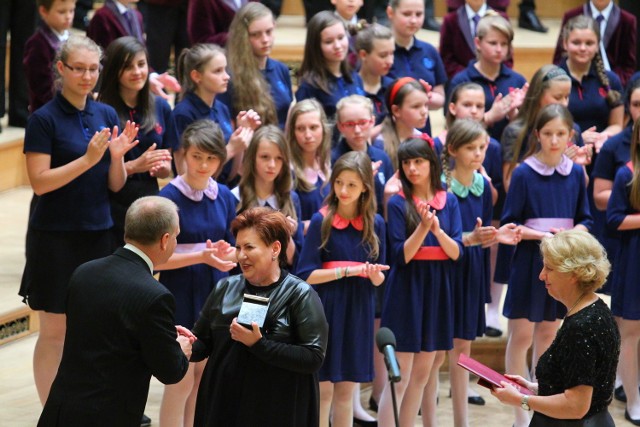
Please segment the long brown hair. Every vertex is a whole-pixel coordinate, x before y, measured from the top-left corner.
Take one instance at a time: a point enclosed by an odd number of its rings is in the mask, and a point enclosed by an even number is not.
[[[280,172],[274,182],[274,194],[276,198],[281,212],[287,216],[297,219],[296,211],[291,198],[292,184],[291,172],[289,168],[289,151],[282,130],[274,125],[266,125],[257,129],[254,134],[243,160],[243,173],[239,185],[241,200],[236,211],[239,213],[258,205],[257,195],[255,190],[256,172],[256,161],[258,148],[261,142],[265,142],[275,144],[279,149],[283,158],[283,163]]]
[[[265,17],[271,17],[275,24],[271,10],[259,2],[249,2],[238,10],[230,25],[229,34],[227,43],[228,53],[227,58],[233,85],[233,106],[235,111],[245,111],[251,109],[255,110],[259,115],[263,124],[278,124],[276,109],[270,90],[270,86],[259,68],[258,61],[252,49],[249,39],[249,27],[255,20]]]
[[[362,243],[368,247],[369,258],[373,260],[377,258],[379,254],[379,240],[375,232],[376,199],[371,160],[367,154],[363,152],[351,151],[341,156],[334,164],[330,180],[330,191],[325,200],[327,207],[327,212],[323,220],[321,228],[321,243],[320,248],[324,248],[328,243],[334,217],[338,207],[338,200],[335,190],[335,181],[342,172],[347,171],[355,172],[361,180],[366,190],[361,196],[358,201],[357,211],[356,216],[362,216],[363,222]]]
[[[332,88],[328,85],[331,74],[326,64],[321,47],[321,32],[328,27],[338,24],[344,25],[342,19],[330,11],[321,11],[312,17],[307,26],[307,32],[303,60],[299,72],[301,79],[329,94],[332,94]],[[340,65],[340,70],[343,78],[349,83],[353,82],[347,56],[345,58]],[[348,37],[345,27],[345,37]]]
[[[640,212],[640,118],[634,122],[631,141],[631,160],[633,164],[633,177],[630,183],[631,190],[630,193],[630,203],[632,208]]]
[[[219,55],[225,55],[224,49],[217,45],[213,44],[198,43],[187,49],[182,50],[176,63],[176,74],[181,86],[180,99],[188,92],[193,92],[196,88],[196,84],[191,77],[191,73],[194,69],[199,72],[203,71],[205,66],[214,58]]]

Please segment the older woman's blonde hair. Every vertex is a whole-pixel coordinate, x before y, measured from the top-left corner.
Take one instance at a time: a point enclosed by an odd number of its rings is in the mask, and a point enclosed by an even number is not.
[[[610,271],[611,266],[604,248],[590,233],[579,230],[566,230],[558,233],[551,237],[547,237],[542,240],[540,248],[545,264],[558,271],[573,274],[577,280],[579,289],[583,292],[593,292],[603,285]]]

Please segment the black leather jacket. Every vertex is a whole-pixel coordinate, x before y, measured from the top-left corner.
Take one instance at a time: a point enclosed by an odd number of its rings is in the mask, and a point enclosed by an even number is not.
[[[191,362],[200,361],[215,354],[217,350],[226,347],[226,343],[220,341],[230,340],[229,329],[232,319],[238,316],[244,293],[254,293],[271,298],[264,326],[261,330],[263,337],[247,351],[267,364],[299,373],[314,373],[319,369],[323,362],[327,344],[328,326],[322,305],[316,292],[303,280],[283,270],[280,280],[274,284],[264,288],[255,287],[247,283],[243,275],[236,275],[220,280],[208,298],[202,310],[201,315],[194,328],[194,332],[198,339],[193,346]]]

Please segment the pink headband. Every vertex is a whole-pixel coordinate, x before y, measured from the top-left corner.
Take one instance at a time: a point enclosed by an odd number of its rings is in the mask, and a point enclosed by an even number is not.
[[[425,89],[428,94],[430,90],[430,86],[422,80],[417,80],[412,77],[402,77],[397,80],[393,85],[391,89],[390,96],[389,100],[391,105],[393,105],[398,91],[406,84],[412,82],[417,82]]]

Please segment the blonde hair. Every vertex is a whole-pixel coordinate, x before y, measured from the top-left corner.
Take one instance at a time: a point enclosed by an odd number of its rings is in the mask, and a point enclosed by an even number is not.
[[[367,154],[362,152],[351,151],[341,156],[334,164],[330,180],[330,191],[325,200],[327,207],[327,212],[322,222],[321,229],[321,243],[320,248],[324,248],[328,243],[332,227],[333,219],[336,213],[338,206],[338,199],[335,192],[334,184],[339,175],[344,171],[351,171],[356,173],[362,181],[366,191],[362,193],[358,201],[357,211],[357,215],[362,216],[363,220],[362,243],[368,247],[369,259],[375,260],[379,254],[379,240],[375,232],[376,199],[371,160]]]
[[[63,42],[56,56],[56,61],[54,62],[60,61],[63,63],[67,63],[70,54],[80,49],[85,49],[90,52],[97,53],[99,62],[102,58],[103,54],[102,48],[91,39],[85,36],[76,35],[72,35],[64,42]],[[56,89],[60,89],[62,85],[62,77],[58,72],[57,68],[54,66],[57,77],[55,83]]]
[[[348,105],[355,106],[360,106],[366,109],[368,113],[372,116],[374,115],[374,108],[371,99],[361,95],[354,94],[341,98],[336,105],[336,122],[340,123],[340,114]]]
[[[543,238],[540,245],[540,249],[544,262],[559,272],[574,274],[577,280],[579,289],[583,292],[592,292],[600,288],[605,281],[611,269],[604,247],[589,232],[572,229],[559,232],[552,236]]]
[[[493,30],[503,35],[508,41],[508,49],[507,58],[511,57],[512,53],[512,44],[514,36],[514,31],[509,21],[493,10],[489,10],[479,21],[477,27],[476,37],[481,40],[488,35],[489,31]],[[479,57],[479,52],[476,53]]]
[[[271,88],[259,67],[258,61],[252,49],[249,39],[249,27],[255,20],[269,16],[275,22],[271,10],[259,2],[250,2],[239,9],[230,25],[229,34],[227,45],[228,49],[228,63],[233,85],[233,105],[234,111],[244,111],[252,108],[259,114],[263,124],[278,124],[278,121],[275,104],[271,95]]]
[[[323,108],[317,100],[310,98],[296,103],[291,109],[285,127],[285,135],[289,148],[291,156],[291,167],[294,173],[294,189],[304,192],[311,192],[315,187],[315,183],[307,182],[304,170],[305,166],[302,150],[296,139],[295,131],[298,117],[303,114],[314,112],[319,113],[319,119],[323,134],[322,141],[316,153],[316,156],[321,170],[327,178],[330,172],[331,129],[329,125]]]

